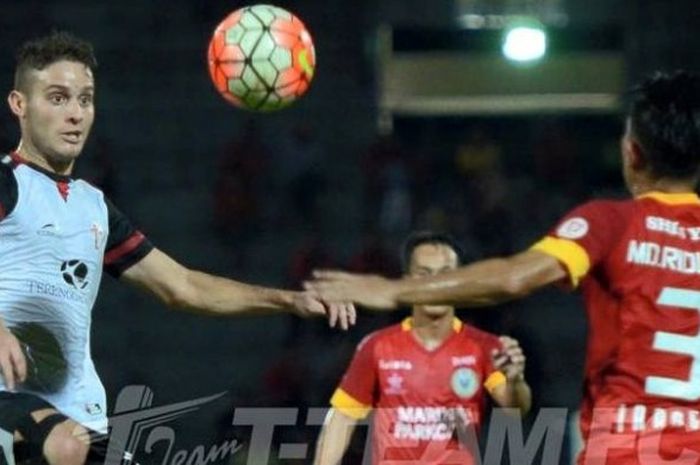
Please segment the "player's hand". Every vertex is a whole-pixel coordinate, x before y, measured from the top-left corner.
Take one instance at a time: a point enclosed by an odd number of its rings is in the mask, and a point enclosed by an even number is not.
[[[311,292],[323,301],[332,302],[351,302],[374,310],[392,310],[398,308],[398,281],[375,275],[368,275],[326,270],[318,270],[313,272],[313,280],[305,282],[305,289]]]
[[[501,350],[493,350],[492,357],[494,368],[503,372],[509,382],[516,381],[522,381],[524,377],[525,366],[526,358],[517,340],[507,336],[501,336],[499,339],[502,346]]]
[[[8,390],[14,391],[16,384],[26,381],[27,369],[26,360],[20,344],[17,338],[7,329],[0,323],[0,373]]]
[[[469,427],[474,426],[474,422],[469,413],[462,407],[454,407],[447,409],[441,413],[440,422],[446,425],[449,430],[457,431],[458,433],[464,431]]]
[[[328,323],[331,328],[338,326],[345,331],[356,323],[356,311],[353,303],[339,303],[323,301],[308,292],[304,292],[295,294],[293,302],[293,308],[296,314],[301,317],[322,316],[328,318]]]

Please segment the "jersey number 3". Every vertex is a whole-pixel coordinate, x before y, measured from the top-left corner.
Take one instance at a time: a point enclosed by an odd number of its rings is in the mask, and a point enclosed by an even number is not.
[[[650,376],[646,378],[645,390],[648,394],[688,401],[696,401],[700,399],[700,334],[691,336],[659,331],[654,334],[653,349],[690,356],[692,360],[689,379],[686,381],[664,377]],[[666,287],[662,291],[657,301],[657,305],[674,307],[678,311],[686,311],[690,310],[700,312],[700,292],[686,289]]]

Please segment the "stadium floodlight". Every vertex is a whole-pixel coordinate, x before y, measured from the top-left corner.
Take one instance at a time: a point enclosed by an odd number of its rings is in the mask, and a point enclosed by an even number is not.
[[[545,54],[547,49],[547,36],[543,26],[535,20],[514,23],[506,29],[502,46],[503,55],[509,60],[522,63],[532,62],[542,58]]]

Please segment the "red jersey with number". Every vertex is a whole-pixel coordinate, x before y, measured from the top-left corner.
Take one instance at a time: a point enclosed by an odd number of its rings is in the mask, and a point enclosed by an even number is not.
[[[453,326],[454,332],[435,350],[429,351],[415,338],[410,317],[402,323],[371,334],[361,342],[349,367],[331,400],[331,405],[346,415],[358,419],[365,418],[373,409],[372,428],[372,456],[374,465],[403,463],[426,464],[452,464],[467,465],[472,462],[470,453],[459,446],[454,428],[456,415],[467,426],[478,427],[485,407],[485,393],[506,382],[505,376],[492,368],[491,351],[501,346],[497,337],[464,324],[455,319]]]
[[[650,193],[633,200],[623,201],[593,201],[574,209],[541,241],[533,247],[557,258],[567,268],[573,287],[580,285],[584,296],[589,323],[584,402],[581,413],[584,439],[594,430],[602,434],[628,434],[638,442],[640,434],[647,436],[670,430],[694,433],[700,430],[700,201],[695,194]]]

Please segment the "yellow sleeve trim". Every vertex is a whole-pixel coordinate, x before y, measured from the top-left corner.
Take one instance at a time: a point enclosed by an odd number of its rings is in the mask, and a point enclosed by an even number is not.
[[[506,376],[500,371],[495,371],[489,375],[484,384],[485,389],[491,394],[495,388],[507,382]]]
[[[331,406],[353,419],[364,419],[371,411],[372,407],[364,404],[358,401],[339,387],[334,393],[330,401]]]
[[[573,287],[576,288],[582,278],[586,276],[590,268],[590,259],[585,249],[575,242],[565,239],[550,237],[546,237],[533,245],[530,249],[540,251],[554,257],[565,265],[569,274]]]

